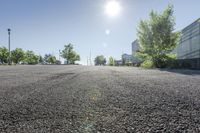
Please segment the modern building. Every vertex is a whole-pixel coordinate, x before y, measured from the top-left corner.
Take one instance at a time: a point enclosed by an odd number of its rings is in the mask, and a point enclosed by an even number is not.
[[[181,31],[181,38],[179,43],[175,50],[177,53],[177,59],[179,60],[183,60],[188,62],[189,65],[190,63],[191,68],[200,68],[200,18],[185,28]]]
[[[139,43],[137,39],[133,42],[132,43],[132,55],[136,55],[135,54],[139,49]]]
[[[133,56],[125,53],[125,54],[122,55],[122,63],[127,64],[128,63],[132,64]]]
[[[137,64],[142,62],[140,58],[139,60],[137,56],[136,58],[136,52],[140,51],[139,50],[139,41],[137,39],[133,42],[132,43],[132,56],[133,54],[132,60],[133,64]]]
[[[122,62],[122,60],[115,60],[115,64],[116,66],[120,66],[123,65]]]

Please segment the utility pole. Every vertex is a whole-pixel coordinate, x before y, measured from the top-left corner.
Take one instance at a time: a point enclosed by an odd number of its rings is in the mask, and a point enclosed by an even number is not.
[[[12,29],[8,28],[8,43],[9,51],[9,55],[8,64],[11,65],[11,58],[10,45],[10,34],[11,30]]]

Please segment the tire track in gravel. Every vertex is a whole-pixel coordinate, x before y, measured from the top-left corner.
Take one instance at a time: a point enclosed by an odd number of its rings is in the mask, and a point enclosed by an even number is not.
[[[98,118],[98,108],[95,107],[95,103],[99,101],[98,100],[102,98],[103,95],[101,91],[96,84],[96,80],[97,80],[96,75],[92,74],[96,71],[91,66],[90,70],[87,70],[77,77],[71,85],[71,86],[73,90],[72,96],[73,98],[73,111],[71,119],[72,117],[73,132],[80,132],[85,133],[92,132],[99,132],[97,131],[96,131],[95,126],[96,119]]]
[[[19,85],[14,87],[6,88],[6,91],[5,89],[3,93],[2,91],[0,96],[3,96],[10,99],[11,98],[17,99],[18,98],[23,99],[19,97],[22,97],[30,95],[36,91],[40,91],[41,88],[47,88],[53,86],[55,86],[61,82],[63,81],[61,80],[66,80],[66,78],[68,78],[67,81],[69,80],[73,80],[78,74],[73,73],[73,71],[78,70],[76,69],[72,70],[71,72],[63,73],[54,74],[50,76],[48,76],[43,79],[42,80],[27,84]],[[49,81],[51,81],[56,84],[49,84]],[[26,94],[24,96],[24,93],[28,93]],[[19,93],[21,92],[22,94]],[[59,78],[59,82],[58,80]]]

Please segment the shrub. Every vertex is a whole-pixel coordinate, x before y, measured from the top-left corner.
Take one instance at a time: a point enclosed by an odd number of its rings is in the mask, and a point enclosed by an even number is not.
[[[154,68],[154,64],[153,61],[149,60],[145,60],[141,65],[142,68]]]

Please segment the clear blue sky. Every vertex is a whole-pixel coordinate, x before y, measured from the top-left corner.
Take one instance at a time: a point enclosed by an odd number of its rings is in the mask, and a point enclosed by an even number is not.
[[[140,20],[148,18],[150,10],[161,11],[166,8],[169,3],[174,4],[174,14],[176,18],[176,30],[180,30],[200,17],[200,0],[118,0],[122,8],[119,16],[113,18],[105,14],[105,6],[108,0],[0,0],[0,45],[7,46],[7,28],[11,28],[12,32],[11,35],[11,49],[15,49],[17,47],[27,50],[32,50],[39,54],[43,55],[46,53],[52,53],[58,57],[58,53],[59,49],[63,49],[64,44],[73,43],[76,50],[81,56],[81,63],[85,64],[91,50],[93,59],[97,55],[104,55],[107,57],[112,56],[116,59],[120,59],[122,52],[130,54],[131,52],[131,42],[137,38],[137,27]],[[104,32],[108,29],[110,32],[109,36]]]

